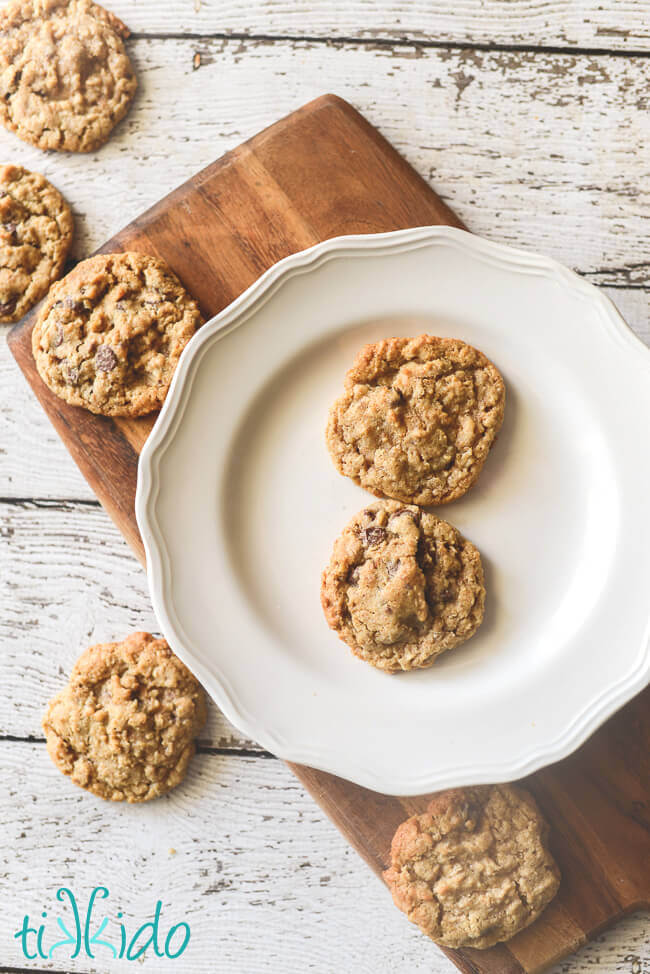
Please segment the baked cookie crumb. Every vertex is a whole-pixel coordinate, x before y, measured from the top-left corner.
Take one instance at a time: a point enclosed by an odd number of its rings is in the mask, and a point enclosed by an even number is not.
[[[521,788],[511,784],[453,789],[434,796],[425,813],[412,816],[398,827],[391,844],[391,864],[384,877],[397,907],[428,936],[441,945],[450,948],[470,947],[484,949],[511,938],[539,916],[556,894],[560,881],[559,869],[547,847],[548,827],[532,796]]]
[[[41,299],[63,270],[73,237],[73,220],[69,206],[61,194],[41,175],[11,164],[0,166],[0,322],[16,322]]]
[[[100,254],[81,262],[64,278],[52,287],[41,309],[32,334],[32,347],[39,375],[53,392],[67,402],[104,415],[133,417],[143,415],[161,407],[182,351],[203,321],[198,306],[164,262],[144,254],[128,252],[116,254]]]
[[[48,752],[56,766],[77,785],[105,799],[113,801],[143,802],[164,794],[182,781],[194,751],[194,739],[206,721],[206,705],[204,691],[196,679],[173,653],[166,642],[139,631],[123,641],[92,646],[82,654],[73,668],[68,685],[51,700],[43,722]]]
[[[135,75],[123,43],[129,32],[118,18],[91,0],[13,0],[0,11],[0,122],[24,140],[42,149],[88,152],[101,146],[128,110],[137,86]]]
[[[479,551],[451,525],[435,515],[396,501],[376,501],[354,516],[335,543],[331,560],[322,577],[321,602],[328,624],[358,657],[381,669],[392,672],[430,666],[440,654],[469,639],[477,630],[483,618],[485,595],[482,565]]]
[[[505,387],[500,373],[484,354],[461,340],[423,335],[416,338],[392,338],[364,346],[345,378],[345,390],[330,411],[325,440],[337,469],[374,494],[420,505],[443,504],[462,496],[477,479],[502,423],[505,405]]]

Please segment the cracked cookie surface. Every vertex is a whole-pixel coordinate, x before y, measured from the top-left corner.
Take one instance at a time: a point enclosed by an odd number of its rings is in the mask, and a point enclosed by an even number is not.
[[[463,495],[476,480],[500,428],[505,408],[505,385],[497,369],[480,351],[459,340],[422,335],[416,338],[393,338],[364,346],[345,378],[345,392],[330,409],[325,441],[338,470],[375,494],[421,505],[446,503]]]
[[[183,779],[194,750],[194,739],[206,721],[205,692],[190,672],[172,652],[167,643],[146,633],[134,633],[122,642],[99,644],[85,651],[74,665],[68,686],[51,700],[43,723],[49,755],[60,770],[79,786],[107,800],[138,802],[158,797],[177,785]]]
[[[126,114],[137,87],[135,75],[123,42],[129,31],[118,18],[90,0],[12,0],[0,13],[0,120],[4,126],[26,141],[42,149],[88,152],[96,149],[107,140],[113,128]]]
[[[32,336],[32,347],[39,374],[53,392],[70,404],[84,407],[95,413],[118,416],[139,416],[161,407],[177,363],[184,348],[203,321],[197,305],[168,267],[160,260],[136,252],[95,256],[78,264],[71,273],[53,286],[39,314]]]
[[[73,238],[73,222],[70,209],[63,197],[43,176],[14,165],[0,166],[0,322],[15,322],[42,298],[50,286],[61,274]]]
[[[556,894],[560,881],[559,870],[546,844],[548,827],[533,798],[518,786],[500,785],[449,790],[435,796],[424,814],[412,816],[397,829],[391,844],[391,867],[383,874],[397,907],[426,934],[441,945],[452,948],[468,947],[485,948],[509,939],[536,919]]]
[[[381,669],[391,672],[429,666],[442,653],[469,639],[479,627],[483,617],[485,593],[481,560],[478,550],[447,522],[414,506],[387,500],[374,502],[354,516],[335,543],[331,560],[322,577],[321,602],[328,624],[358,657]]]

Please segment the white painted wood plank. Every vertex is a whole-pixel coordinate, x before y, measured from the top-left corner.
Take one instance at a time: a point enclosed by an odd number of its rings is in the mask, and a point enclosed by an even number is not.
[[[151,917],[158,897],[163,901],[162,929],[183,919],[191,925],[190,947],[169,968],[179,972],[288,972],[349,970],[349,957],[359,958],[354,971],[367,972],[394,970],[435,973],[454,970],[447,960],[393,908],[390,896],[315,805],[281,761],[260,759],[231,759],[197,754],[185,783],[164,799],[141,806],[110,805],[75,788],[56,771],[42,745],[4,744],[0,746],[1,779],[9,783],[2,796],[3,843],[0,858],[0,956],[6,965],[27,966],[12,935],[26,913],[40,922],[43,909],[51,916],[46,943],[61,939],[56,924],[56,890],[63,884],[85,899],[96,883],[108,886],[113,919],[119,909],[130,932]],[[62,949],[52,957],[53,968],[68,971],[132,971],[135,964],[112,959],[111,952],[99,948],[95,964],[82,956],[71,962]],[[162,962],[149,952],[140,970],[160,971]],[[110,924],[105,936],[116,933],[119,946],[119,926]]]
[[[133,109],[107,146],[92,155],[44,154],[2,131],[0,141],[5,157],[44,171],[72,202],[78,226],[77,257],[87,253],[150,204],[225,151],[314,96],[332,88],[355,103],[432,183],[476,232],[543,251],[584,272],[597,272],[601,284],[643,283],[649,279],[646,246],[650,224],[650,154],[641,150],[650,140],[647,61],[640,59],[465,50],[418,50],[402,47],[374,49],[353,44],[327,46],[305,43],[172,39],[134,41],[131,47],[142,86]],[[201,54],[201,68],[192,70],[195,53]]]
[[[502,44],[594,47],[625,51],[650,49],[650,29],[645,0],[479,0],[456,0],[452,4],[441,0],[352,0],[255,0],[244,5],[236,0],[184,0],[174,3],[161,3],[157,0],[112,0],[110,6],[137,33],[235,33],[294,36],[383,38],[467,44]]]
[[[42,737],[41,718],[48,700],[66,681],[71,668],[81,651],[94,643],[123,638],[129,632],[140,629],[156,633],[158,628],[150,605],[145,574],[103,509],[73,504],[58,505],[26,503],[0,505],[0,631],[0,687],[0,735]],[[212,704],[207,725],[200,740],[214,747],[257,747],[233,728]]]
[[[166,798],[141,806],[110,805],[75,788],[54,769],[42,745],[0,744],[0,773],[8,785],[0,798],[3,839],[0,856],[0,955],[6,965],[21,966],[20,946],[12,937],[26,913],[41,923],[41,911],[48,912],[45,944],[55,941],[57,913],[56,890],[66,884],[82,901],[97,884],[107,885],[112,919],[121,909],[126,928],[132,932],[150,917],[159,898],[163,901],[162,930],[183,919],[191,925],[190,947],[172,966],[179,974],[277,972],[284,974],[337,971],[448,974],[455,968],[393,906],[388,893],[325,818],[281,761],[196,755],[186,781]],[[632,956],[647,964],[650,917],[638,916],[629,920],[557,968],[558,972],[609,974],[614,970],[632,971]],[[57,952],[50,963],[56,970],[126,972],[134,968],[99,948],[95,962],[66,959],[64,951]],[[161,962],[149,954],[142,965],[143,970],[160,970]],[[112,922],[105,931],[107,937],[120,931]]]

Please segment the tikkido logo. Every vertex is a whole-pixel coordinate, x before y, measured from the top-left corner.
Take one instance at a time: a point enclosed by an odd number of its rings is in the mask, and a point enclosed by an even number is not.
[[[108,951],[114,959],[133,961],[140,958],[151,948],[155,957],[174,959],[182,956],[189,943],[191,934],[189,924],[183,921],[170,926],[165,937],[161,929],[162,900],[157,901],[153,918],[139,926],[131,936],[123,919],[123,913],[118,911],[114,920],[102,913],[96,899],[106,900],[110,895],[107,887],[99,886],[92,890],[84,914],[80,910],[74,894],[68,887],[59,887],[55,898],[63,904],[64,916],[55,916],[57,931],[49,932],[52,921],[45,910],[41,913],[42,923],[30,927],[30,916],[25,914],[21,928],[14,933],[14,938],[20,941],[23,955],[26,959],[50,959],[56,954],[61,958],[66,947],[71,949],[67,956],[72,960],[81,955],[93,960],[99,950],[105,958]],[[51,942],[60,932],[65,936],[61,939]]]

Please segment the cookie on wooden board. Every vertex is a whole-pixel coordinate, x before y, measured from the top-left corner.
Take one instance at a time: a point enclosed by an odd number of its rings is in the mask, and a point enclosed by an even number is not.
[[[164,262],[144,254],[128,253],[98,255],[82,262],[52,288],[40,311],[32,336],[33,353],[40,376],[53,392],[70,404],[84,407],[95,413],[114,416],[140,416],[161,407],[181,353],[203,321],[198,306]]]
[[[536,919],[556,894],[560,881],[559,869],[547,847],[548,827],[532,796],[516,785],[499,785],[455,789],[436,794],[425,813],[412,816],[397,829],[391,844],[391,867],[383,874],[396,905],[426,934],[439,944],[451,948],[487,948],[509,939]]]
[[[423,335],[416,338],[392,338],[364,346],[345,378],[345,392],[334,404],[330,412],[325,441],[338,470],[375,494],[421,505],[446,503],[463,495],[477,479],[502,423],[505,405],[505,383],[495,366],[478,350],[460,340]]]
[[[447,522],[416,507],[389,500],[374,502],[354,516],[335,543],[331,560],[322,577],[321,601],[328,624],[358,657],[381,669],[392,672],[430,666],[440,654],[467,640],[475,633],[483,618],[485,591],[481,559],[478,550]]]
[[[0,122],[24,140],[40,148],[78,152],[92,151],[104,143],[117,123],[124,117],[135,93],[137,81],[123,42],[129,31],[118,18],[91,0],[12,0],[0,13]]]
[[[141,802],[160,796],[181,782],[194,752],[194,739],[205,723],[206,707],[204,691],[196,679],[172,652],[164,640],[139,631],[121,642],[94,645],[84,652],[74,666],[67,686],[51,700],[43,724],[50,758],[77,785],[105,799],[114,801]]]
[[[41,299],[63,270],[73,237],[73,221],[70,209],[63,197],[43,176],[15,165],[0,166],[0,321],[7,322],[17,321]]]

